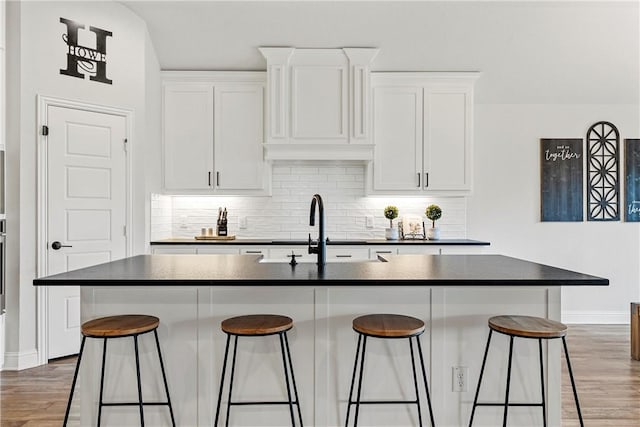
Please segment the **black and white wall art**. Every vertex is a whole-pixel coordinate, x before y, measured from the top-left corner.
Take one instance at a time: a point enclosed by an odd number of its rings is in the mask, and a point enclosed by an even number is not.
[[[587,133],[587,148],[588,152],[587,165],[587,221],[616,221],[620,219],[619,170],[619,131],[611,122],[601,121],[591,126]]]

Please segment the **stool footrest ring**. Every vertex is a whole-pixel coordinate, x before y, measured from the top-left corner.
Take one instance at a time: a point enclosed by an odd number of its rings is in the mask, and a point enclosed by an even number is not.
[[[524,407],[540,407],[544,405],[543,403],[509,403],[509,404],[505,406]],[[497,406],[504,407],[506,403],[476,403],[476,406]]]
[[[138,402],[114,402],[106,403],[104,402],[100,405],[105,406],[138,406],[141,404]],[[143,402],[142,405],[147,406],[168,406],[170,402]]]
[[[288,405],[291,403],[288,401],[243,401],[239,402],[229,402],[228,404],[233,406],[237,405],[239,406],[246,405],[244,406],[253,405]],[[296,401],[292,401],[291,404],[296,405],[299,403]]]
[[[349,401],[349,405],[360,403],[358,404],[418,404],[419,402],[415,400],[405,400],[379,401],[370,400],[366,401],[359,401],[361,402],[353,401]]]

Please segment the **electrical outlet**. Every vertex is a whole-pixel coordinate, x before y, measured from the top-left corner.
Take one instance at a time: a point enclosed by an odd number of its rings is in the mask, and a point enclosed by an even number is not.
[[[452,369],[452,392],[468,392],[468,367],[454,366]]]
[[[239,219],[239,228],[242,229],[246,229],[247,227],[247,217],[245,216],[240,216]]]
[[[366,227],[369,228],[373,228],[374,226],[374,219],[372,215],[366,215]]]

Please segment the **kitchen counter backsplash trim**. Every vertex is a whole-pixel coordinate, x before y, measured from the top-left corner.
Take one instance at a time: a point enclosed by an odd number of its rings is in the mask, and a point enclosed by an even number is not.
[[[287,240],[307,240],[309,233],[314,233],[314,229],[309,226],[309,199],[315,193],[321,194],[324,200],[327,220],[327,235],[333,240],[376,240],[384,238],[384,230],[389,224],[383,215],[384,206],[392,204],[399,208],[400,215],[424,215],[425,207],[432,203],[438,204],[443,209],[443,217],[438,222],[441,232],[442,239],[467,239],[467,205],[465,197],[392,197],[366,197],[365,192],[365,168],[363,164],[347,163],[304,162],[300,164],[273,165],[273,191],[271,197],[246,196],[240,197],[209,196],[151,195],[151,228],[150,241],[156,241],[171,238],[192,238],[200,234],[201,228],[215,226],[218,206],[226,206],[228,210],[228,234],[240,239]],[[373,227],[368,227],[366,219],[369,215],[373,220]]]

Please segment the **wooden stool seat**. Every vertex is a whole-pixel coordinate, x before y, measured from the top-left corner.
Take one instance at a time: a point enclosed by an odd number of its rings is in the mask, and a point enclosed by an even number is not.
[[[383,338],[406,338],[422,334],[425,330],[425,324],[422,320],[409,316],[393,314],[372,314],[358,317],[354,319],[352,324],[355,331],[359,333],[371,336]]]
[[[488,324],[490,328],[498,332],[508,335],[529,338],[541,338],[545,339],[552,338],[561,338],[566,336],[567,332],[567,326],[559,322],[538,317],[514,315],[503,315],[490,318]]]
[[[221,324],[221,329],[226,333],[234,335],[249,336],[271,335],[286,331],[293,327],[293,320],[289,317],[280,315],[262,314],[257,315],[245,315],[231,318],[224,320]]]
[[[90,320],[82,324],[81,331],[84,336],[91,337],[101,337],[114,338],[149,332],[155,329],[159,326],[159,320],[156,316],[140,315],[117,315]]]

